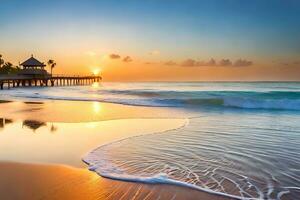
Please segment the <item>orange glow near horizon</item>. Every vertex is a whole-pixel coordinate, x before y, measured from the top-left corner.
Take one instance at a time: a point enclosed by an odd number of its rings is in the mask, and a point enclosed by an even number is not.
[[[101,75],[104,81],[120,82],[149,81],[255,81],[264,80],[268,81],[275,80],[299,80],[300,67],[294,66],[289,66],[276,64],[268,62],[268,59],[258,58],[253,58],[253,65],[240,67],[230,66],[195,66],[193,67],[180,65],[182,58],[173,58],[177,65],[169,65],[162,61],[169,60],[168,56],[156,55],[160,58],[153,58],[153,56],[139,56],[137,52],[133,53],[120,53],[121,58],[115,59],[110,58],[110,52],[114,52],[113,50],[104,52],[96,52],[92,55],[86,54],[82,48],[80,51],[76,52],[65,51],[67,54],[60,51],[49,56],[46,52],[34,54],[36,58],[42,62],[46,62],[50,58],[55,60],[57,64],[54,70],[56,74],[83,75],[89,74],[97,75]],[[31,52],[18,54],[13,53],[3,55],[4,59],[16,65],[16,63],[22,62],[28,58]],[[128,62],[124,62],[125,55],[130,55],[132,61]],[[234,62],[237,58],[231,58]],[[49,66],[46,70],[50,71]],[[220,60],[221,58],[216,59]]]

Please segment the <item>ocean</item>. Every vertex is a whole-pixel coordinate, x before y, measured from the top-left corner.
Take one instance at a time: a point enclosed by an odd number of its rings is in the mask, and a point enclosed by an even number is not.
[[[101,83],[90,86],[49,87],[45,88],[16,88],[12,90],[1,91],[1,98],[13,99],[24,98],[70,100],[109,102],[136,106],[163,107],[181,111],[182,117],[187,119],[186,125],[177,129],[160,133],[144,135],[128,138],[101,146],[92,150],[82,160],[89,165],[90,170],[97,172],[100,176],[119,180],[149,183],[158,183],[173,184],[239,199],[300,199],[300,82],[186,82],[182,83],[170,82],[158,82],[156,83]]]

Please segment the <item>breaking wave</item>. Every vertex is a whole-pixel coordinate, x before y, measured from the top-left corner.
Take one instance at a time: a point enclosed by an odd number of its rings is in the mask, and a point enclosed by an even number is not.
[[[7,95],[15,97],[64,100],[95,101],[115,103],[130,105],[151,106],[174,107],[196,107],[200,108],[205,107],[231,108],[262,109],[293,110],[300,111],[300,91],[201,91],[200,89],[187,91],[180,90],[174,91],[170,90],[138,89],[123,90],[104,88],[93,89],[86,87],[71,88],[65,87],[60,87],[62,88],[32,89],[23,90],[17,89],[6,92],[3,96]]]

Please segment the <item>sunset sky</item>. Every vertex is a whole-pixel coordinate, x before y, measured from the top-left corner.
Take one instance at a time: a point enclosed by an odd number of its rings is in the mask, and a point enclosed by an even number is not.
[[[88,74],[97,69],[101,72],[105,81],[193,81],[210,80],[214,81],[235,80],[300,80],[300,0],[255,0],[251,1],[225,0],[187,0],[183,1],[169,0],[135,0],[103,1],[99,0],[75,1],[46,1],[0,0],[0,52],[6,60],[16,64],[25,60],[32,54],[37,58],[44,62],[51,58],[58,63],[53,73],[66,74]]]

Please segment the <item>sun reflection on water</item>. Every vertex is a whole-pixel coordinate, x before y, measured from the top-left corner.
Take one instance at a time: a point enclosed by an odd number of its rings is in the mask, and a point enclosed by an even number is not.
[[[92,84],[92,88],[96,89],[99,88],[100,84],[99,86],[99,82],[95,82]]]
[[[94,113],[98,114],[101,110],[101,104],[98,102],[93,102],[93,109]]]

